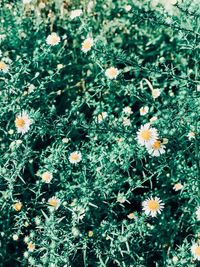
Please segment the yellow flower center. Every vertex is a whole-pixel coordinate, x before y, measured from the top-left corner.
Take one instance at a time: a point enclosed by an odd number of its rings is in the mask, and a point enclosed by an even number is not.
[[[15,123],[15,124],[17,128],[21,128],[24,127],[25,123],[25,120],[21,118],[16,118]]]
[[[89,41],[84,41],[83,45],[83,49],[90,49],[91,47],[91,42]]]
[[[47,172],[46,172],[42,174],[42,179],[45,181],[49,181],[51,177],[51,174]]]
[[[7,66],[3,61],[0,61],[0,70],[5,70]]]
[[[197,246],[195,250],[195,252],[196,256],[200,257],[200,246]]]
[[[109,73],[109,75],[113,77],[117,75],[117,70],[114,68],[110,68]]]
[[[35,249],[35,244],[34,244],[30,242],[29,244],[28,242],[28,248],[31,252],[32,251]]]
[[[22,203],[20,202],[18,202],[14,204],[13,207],[16,211],[20,211],[22,207]]]
[[[141,132],[140,134],[142,139],[146,141],[150,140],[151,136],[151,131],[148,129],[146,129],[142,131]]]
[[[49,205],[50,205],[54,207],[57,207],[58,203],[58,200],[56,199],[51,199],[48,201]]]
[[[153,149],[160,149],[161,145],[161,143],[158,139],[157,142],[156,140],[152,146]]]
[[[159,205],[158,201],[154,200],[149,200],[148,202],[148,206],[151,211],[157,211],[159,207]]]
[[[75,153],[71,155],[71,160],[77,161],[79,159],[79,155]]]

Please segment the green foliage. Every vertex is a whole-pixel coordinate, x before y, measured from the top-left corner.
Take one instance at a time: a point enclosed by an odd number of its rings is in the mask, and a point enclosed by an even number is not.
[[[199,155],[200,105],[199,49],[200,37],[199,27],[200,23],[199,1],[190,0],[174,1],[141,0],[133,1],[126,0],[66,1],[62,0],[36,1],[8,1],[4,0],[0,2],[1,18],[0,45],[0,154],[0,202],[1,206],[0,223],[0,266],[101,267],[138,267],[149,266],[186,267],[198,266],[198,258],[191,249],[194,244],[198,245],[200,213],[196,212],[200,204],[200,159]],[[141,126],[148,124],[157,130],[160,141],[164,147],[164,154],[153,156],[149,147],[140,145],[138,139],[138,132]],[[144,203],[151,197],[158,197],[164,204],[164,208],[154,217],[145,213]],[[84,52],[83,43],[89,36],[94,42],[88,52]],[[60,40],[54,45],[48,44],[48,38],[53,31]],[[111,66],[118,72],[115,77],[109,77],[106,72]],[[72,14],[77,8],[83,12],[73,19]],[[19,127],[23,128],[24,118],[28,124],[23,134]],[[148,112],[142,116],[142,108]],[[153,92],[161,95],[154,96]]]

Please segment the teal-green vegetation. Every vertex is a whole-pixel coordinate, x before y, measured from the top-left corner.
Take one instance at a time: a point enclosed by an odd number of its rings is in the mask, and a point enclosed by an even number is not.
[[[200,56],[200,0],[90,0],[75,1],[59,0],[0,0],[0,188],[0,266],[5,267],[25,266],[46,267],[188,267],[199,266],[200,258],[200,158],[199,154],[200,112],[200,78],[199,74]]]

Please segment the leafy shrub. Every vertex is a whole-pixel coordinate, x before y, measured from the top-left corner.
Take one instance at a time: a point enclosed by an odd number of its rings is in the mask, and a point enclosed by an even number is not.
[[[1,217],[0,223],[1,237],[0,261],[2,266],[103,266],[109,267],[114,266],[131,267],[153,266],[184,267],[197,266],[200,259],[199,230],[200,213],[199,188],[200,169],[199,152],[200,107],[199,48],[200,35],[199,30],[199,1],[183,0],[157,0],[85,1],[43,0],[3,1],[1,5],[0,95],[1,103],[0,133],[1,137],[1,163],[0,167]]]

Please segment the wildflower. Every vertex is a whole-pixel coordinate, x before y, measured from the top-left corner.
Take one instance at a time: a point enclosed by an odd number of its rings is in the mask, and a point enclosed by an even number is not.
[[[16,241],[19,239],[19,236],[16,234],[13,235],[13,240]]]
[[[54,32],[52,32],[46,39],[46,43],[49,45],[53,46],[57,45],[60,41],[60,37]]]
[[[88,236],[91,237],[94,235],[93,231],[90,230],[88,233]]]
[[[63,138],[62,141],[64,143],[68,143],[69,141],[69,139],[67,138]]]
[[[32,93],[34,91],[35,87],[33,84],[30,84],[28,87],[28,94]]]
[[[119,70],[118,69],[114,67],[109,67],[111,68],[106,69],[105,74],[107,78],[112,79],[116,79],[119,73]]]
[[[25,236],[24,238],[24,242],[27,244],[28,243],[30,239],[29,236]]]
[[[69,157],[69,159],[70,163],[74,164],[79,163],[82,159],[82,157],[81,152],[75,151],[76,152],[72,152]]]
[[[117,202],[124,203],[125,203],[126,199],[123,193],[118,193],[117,200]]]
[[[124,7],[125,11],[129,12],[132,8],[131,5],[127,5]]]
[[[78,237],[80,234],[80,232],[78,228],[74,227],[72,227],[72,233],[74,237]]]
[[[146,145],[150,145],[154,144],[158,137],[157,129],[155,128],[151,128],[149,123],[146,124],[141,126],[141,127],[137,133],[137,138],[136,138],[139,144],[143,146]]]
[[[0,71],[4,72],[4,73],[8,72],[9,67],[8,66],[4,61],[0,61]]]
[[[196,138],[195,137],[195,132],[191,131],[190,131],[187,136],[189,140]]]
[[[184,186],[180,183],[176,183],[173,188],[175,191],[178,191],[182,189],[183,187]]]
[[[134,213],[132,212],[133,213],[130,213],[126,216],[130,219],[134,219],[135,217]]]
[[[32,0],[22,0],[23,4],[30,4]]]
[[[54,196],[54,197],[48,199],[48,204],[56,210],[59,208],[60,204],[60,199],[58,199],[58,198]]]
[[[159,89],[153,89],[152,91],[152,95],[154,99],[158,98],[160,96],[161,92],[161,90]]]
[[[147,106],[143,106],[145,107],[141,107],[140,110],[140,115],[142,116],[146,115],[149,111],[149,107]]]
[[[195,260],[198,259],[196,260],[200,261],[200,245],[196,243],[194,243],[191,248],[191,251],[193,255]]]
[[[147,150],[150,155],[158,157],[159,155],[160,157],[160,155],[165,153],[165,145],[162,144],[160,140],[156,140],[153,144],[147,144]]]
[[[195,213],[198,221],[200,221],[200,206],[199,206],[196,211]]]
[[[32,122],[29,118],[26,112],[22,112],[22,114],[17,116],[15,120],[15,125],[17,129],[18,133],[26,134],[24,133],[28,132],[29,129]]]
[[[32,252],[35,250],[35,244],[31,242],[30,241],[27,245],[29,251]]]
[[[103,112],[99,114],[98,113],[97,119],[98,123],[101,123],[107,116],[107,112]]]
[[[77,10],[72,10],[70,14],[70,18],[73,19],[77,17],[80,17],[82,14],[83,13],[81,9],[75,9]]]
[[[133,113],[131,109],[131,107],[127,106],[123,108],[123,112],[127,115],[131,115]]]
[[[16,211],[20,211],[22,207],[22,203],[19,201],[17,202],[13,205],[13,207]]]
[[[152,197],[146,200],[142,203],[143,208],[143,212],[144,211],[146,215],[151,215],[149,216],[155,217],[157,214],[158,213],[160,214],[164,207],[164,203],[157,197],[153,198]]]
[[[168,144],[169,140],[167,138],[163,138],[162,143],[163,144]]]
[[[130,126],[131,124],[131,120],[128,118],[124,118],[123,121],[123,125],[126,126]]]
[[[94,42],[92,38],[88,38],[83,41],[81,50],[85,53],[86,53],[91,50],[91,49],[94,44]]]
[[[47,171],[45,172],[41,175],[42,181],[46,183],[50,183],[53,177],[52,173],[51,173]]]
[[[63,64],[58,64],[57,67],[58,70],[62,69],[64,66]]]
[[[158,118],[157,116],[153,116],[150,120],[150,123],[154,123]]]

